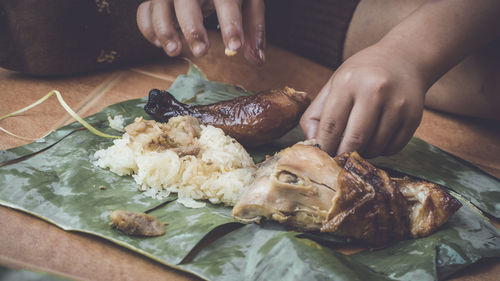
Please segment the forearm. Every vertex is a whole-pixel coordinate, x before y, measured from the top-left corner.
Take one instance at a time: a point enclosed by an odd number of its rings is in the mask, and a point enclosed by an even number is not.
[[[396,26],[377,44],[388,51],[394,56],[399,56],[417,68],[418,72],[422,74],[429,87],[445,73],[469,54],[478,48],[500,35],[500,0],[439,0],[425,3]]]

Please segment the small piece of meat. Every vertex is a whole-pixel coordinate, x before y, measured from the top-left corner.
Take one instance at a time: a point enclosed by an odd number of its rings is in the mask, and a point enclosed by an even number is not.
[[[429,235],[443,225],[462,205],[437,185],[422,181],[413,181],[408,178],[400,179],[393,179],[384,171],[375,167],[362,158],[355,152],[342,154],[334,158],[310,143],[298,143],[277,153],[258,166],[256,178],[243,194],[233,209],[232,216],[244,222],[259,222],[263,218],[277,221],[304,230],[320,230],[324,232],[333,232],[344,236],[351,237],[377,247],[382,247],[394,242],[410,238],[416,238]]]
[[[232,137],[245,146],[254,146],[265,143],[280,137],[297,125],[302,114],[309,104],[310,100],[305,92],[300,92],[286,86],[283,90],[275,90],[260,92],[254,95],[238,97],[232,100],[202,106],[184,104],[176,100],[171,94],[166,91],[154,89],[150,91],[148,101],[144,108],[146,112],[157,121],[164,122],[175,116],[189,115],[195,117],[202,123],[220,128],[228,135]]]
[[[114,227],[120,230],[126,234],[132,236],[144,236],[148,237],[159,236],[165,234],[164,223],[162,223],[152,216],[144,213],[137,213],[120,210],[115,210],[110,214],[111,224]]]
[[[182,157],[188,155],[192,155],[197,156],[201,149],[199,145],[186,145],[188,146],[183,146],[170,149],[180,157]]]
[[[393,178],[402,194],[407,201],[410,207],[409,215],[411,228],[411,234],[413,238],[424,237],[430,235],[436,229],[445,223],[462,205],[458,200],[451,196],[444,190],[437,185],[433,183],[422,181],[415,181],[405,176],[403,179]]]

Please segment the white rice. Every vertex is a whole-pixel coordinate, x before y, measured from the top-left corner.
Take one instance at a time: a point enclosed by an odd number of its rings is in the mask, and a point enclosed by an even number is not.
[[[163,149],[147,150],[140,142],[147,139],[147,135],[133,138],[139,143],[134,143],[126,132],[121,139],[115,140],[111,147],[97,151],[94,155],[97,160],[95,164],[102,168],[108,168],[113,172],[119,175],[131,175],[145,194],[155,198],[167,197],[172,191],[178,193],[179,198],[190,198],[200,200],[208,200],[213,203],[221,203],[233,206],[246,188],[254,179],[256,168],[251,157],[239,143],[230,137],[225,135],[221,129],[210,126],[201,126],[201,132],[199,138],[195,139],[200,149],[198,155],[190,155],[180,156],[175,152],[169,149]],[[157,125],[154,130],[158,130]]]
[[[113,129],[117,131],[124,132],[125,120],[122,115],[117,115],[113,117],[109,116],[107,117],[109,124],[109,126]]]
[[[179,198],[178,197],[177,202],[180,203],[186,207],[191,208],[202,208],[206,206],[206,203],[204,202],[197,201],[193,199],[189,198]]]

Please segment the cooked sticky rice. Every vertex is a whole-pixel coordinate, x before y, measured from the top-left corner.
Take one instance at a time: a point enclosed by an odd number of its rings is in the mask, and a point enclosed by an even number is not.
[[[109,124],[109,126],[113,129],[117,131],[123,132],[124,130],[125,119],[124,118],[122,115],[117,115],[113,117],[109,116],[107,117]]]
[[[196,118],[188,116],[172,117],[167,124],[139,118],[125,128],[125,133],[121,139],[115,140],[113,145],[106,149],[101,149],[94,154],[96,165],[102,168],[108,168],[113,172],[121,176],[131,175],[139,186],[140,190],[153,197],[158,198],[166,197],[172,192],[178,193],[179,198],[190,198],[200,200],[208,200],[213,203],[223,203],[231,206],[235,204],[244,190],[253,180],[256,168],[252,159],[243,147],[234,139],[225,135],[221,129],[210,126],[201,125]]]

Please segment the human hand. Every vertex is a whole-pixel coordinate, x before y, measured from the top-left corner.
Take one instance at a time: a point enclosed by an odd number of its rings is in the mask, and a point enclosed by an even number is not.
[[[265,31],[264,4],[263,0],[152,0],[141,3],[137,12],[137,21],[140,31],[147,40],[156,46],[163,48],[166,54],[170,56],[176,56],[180,54],[182,49],[181,35],[176,27],[178,25],[194,56],[199,57],[206,54],[210,46],[206,30],[203,24],[204,15],[208,15],[216,10],[227,55],[231,55],[243,47],[245,57],[249,62],[260,65],[265,62],[264,50],[265,44]]]
[[[390,50],[374,45],[357,53],[343,63],[322,89],[303,115],[300,124],[307,138],[316,138],[322,149],[333,155],[356,150],[365,157],[371,157],[394,154],[403,148],[410,139],[421,121],[425,94],[429,86],[424,77],[417,69],[396,50]]]

